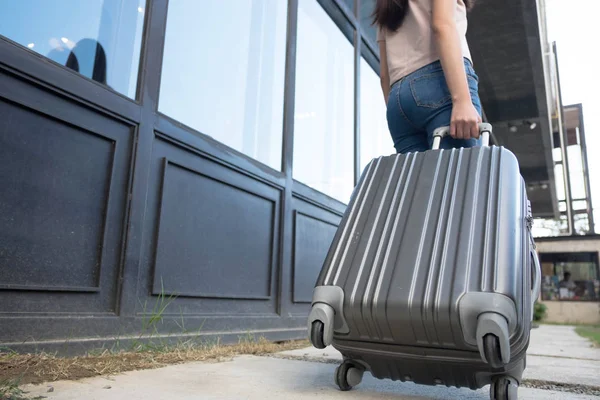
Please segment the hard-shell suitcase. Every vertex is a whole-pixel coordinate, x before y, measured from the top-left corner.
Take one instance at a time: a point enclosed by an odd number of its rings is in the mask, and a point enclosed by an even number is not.
[[[308,323],[309,337],[314,347],[321,348],[331,345],[342,353],[344,360],[336,371],[336,382],[342,390],[348,390],[359,383],[365,370],[377,378],[414,382],[418,384],[479,388],[491,383],[491,399],[517,399],[517,389],[523,374],[533,315],[533,304],[539,293],[541,272],[531,231],[532,213],[516,157],[506,148],[487,145],[492,127],[488,124],[480,124],[484,147],[444,150],[437,149],[442,137],[449,132],[446,126],[434,133],[434,149],[425,152],[394,155],[376,158],[366,167],[354,192],[331,245],[315,287]]]

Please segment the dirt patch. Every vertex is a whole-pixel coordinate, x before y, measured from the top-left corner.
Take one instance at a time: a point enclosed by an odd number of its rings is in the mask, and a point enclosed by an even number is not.
[[[263,339],[255,341],[242,341],[234,345],[210,345],[180,346],[169,349],[155,350],[147,350],[136,352],[121,352],[117,353],[106,351],[98,355],[90,355],[66,358],[58,357],[48,354],[32,354],[0,353],[0,394],[2,394],[2,389],[15,384],[21,385],[30,383],[35,384],[60,380],[74,380],[102,375],[112,375],[128,371],[146,369],[152,369],[180,363],[199,361],[221,361],[230,359],[237,355],[261,355],[284,351],[297,349],[310,346],[309,342],[304,340],[279,343],[273,343]]]

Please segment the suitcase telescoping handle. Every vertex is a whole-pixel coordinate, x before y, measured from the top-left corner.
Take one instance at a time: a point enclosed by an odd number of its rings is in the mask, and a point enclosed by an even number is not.
[[[433,137],[433,143],[432,150],[438,150],[440,146],[441,139],[446,136],[450,133],[450,126],[444,126],[446,127],[441,127],[434,130]],[[488,123],[480,123],[479,125],[480,135],[482,139],[482,146],[489,146],[489,138],[492,132],[492,125]]]

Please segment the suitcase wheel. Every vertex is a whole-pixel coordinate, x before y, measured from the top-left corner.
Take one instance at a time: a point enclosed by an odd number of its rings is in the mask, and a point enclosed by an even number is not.
[[[500,342],[497,336],[491,334],[487,334],[484,338],[484,351],[487,362],[492,368],[500,368],[504,366],[501,354]]]
[[[310,338],[312,345],[318,349],[325,349],[326,347],[324,340],[324,326],[323,322],[317,320],[312,322],[311,329]]]
[[[313,306],[309,315],[307,328],[308,330],[309,338],[313,346],[319,349],[323,349],[332,344],[334,331],[335,311],[330,305],[323,303],[315,303]]]
[[[512,378],[508,376],[501,376],[493,381],[490,387],[490,400],[518,400],[518,383]]]
[[[490,366],[495,369],[501,368],[510,362],[510,337],[509,326],[507,318],[495,312],[487,312],[480,315],[477,319],[476,337],[478,347],[482,360]]]
[[[355,366],[355,365],[348,361],[344,361],[341,365],[336,368],[335,373],[335,382],[342,391],[348,391],[359,384],[362,380],[364,370]]]

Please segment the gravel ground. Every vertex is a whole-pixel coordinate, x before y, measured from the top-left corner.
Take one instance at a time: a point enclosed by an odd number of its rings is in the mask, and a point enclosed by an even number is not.
[[[600,387],[583,385],[571,384],[556,383],[547,381],[533,380],[524,380],[521,384],[522,387],[534,388],[539,389],[545,390],[565,392],[578,394],[582,394],[594,396],[600,396]]]

